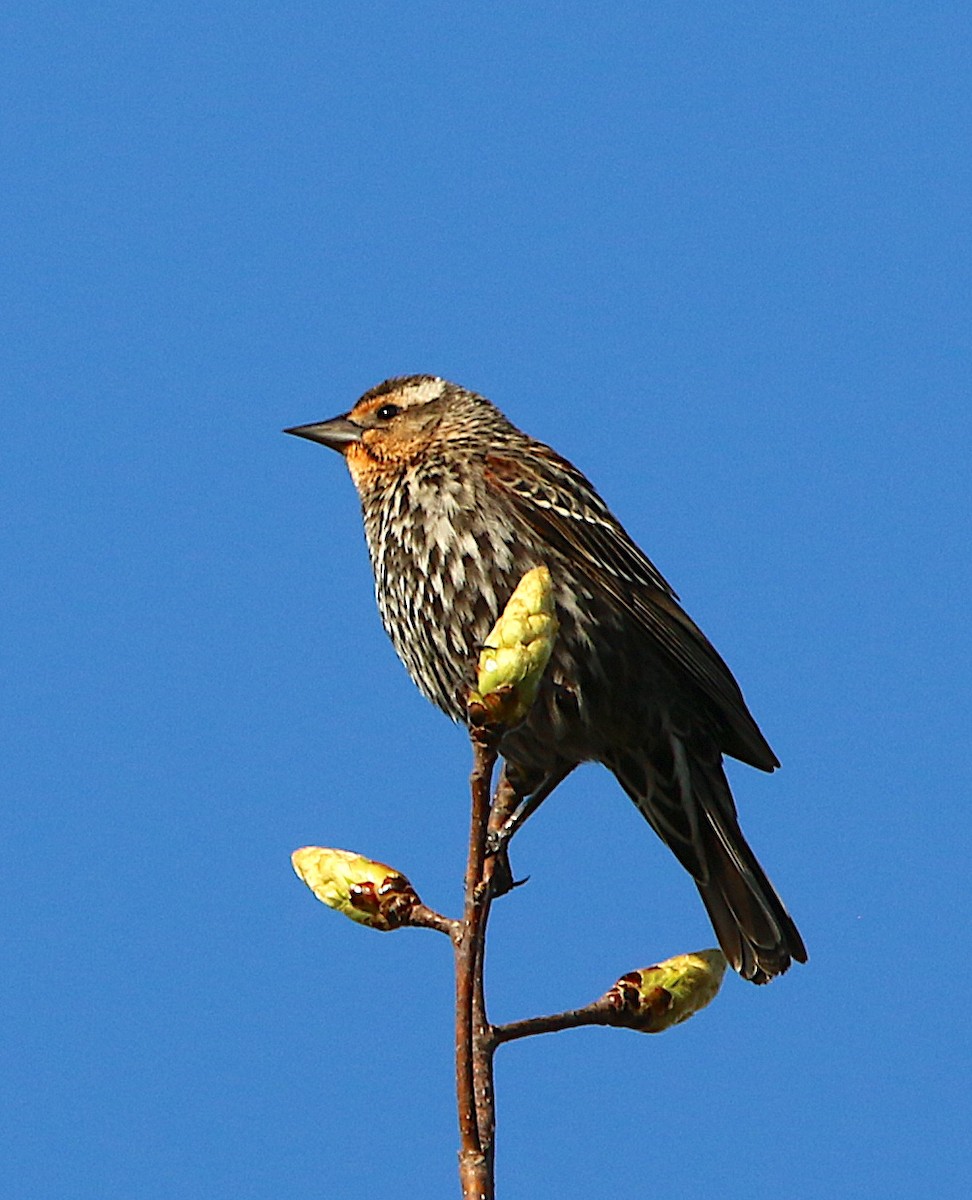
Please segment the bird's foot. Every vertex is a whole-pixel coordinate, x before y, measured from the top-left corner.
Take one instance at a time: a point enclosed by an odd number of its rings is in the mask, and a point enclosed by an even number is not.
[[[487,856],[493,859],[490,881],[491,894],[494,899],[504,895],[527,882],[528,877],[518,880],[514,879],[509,858],[508,837],[504,836],[504,830],[500,829],[489,833],[487,837],[486,850]]]

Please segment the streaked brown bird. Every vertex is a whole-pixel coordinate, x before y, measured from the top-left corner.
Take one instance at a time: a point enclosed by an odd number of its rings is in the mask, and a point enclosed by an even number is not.
[[[583,474],[553,450],[516,429],[488,399],[437,377],[418,375],[391,379],[366,392],[346,415],[286,431],[342,452],[360,498],[381,618],[398,654],[421,691],[453,719],[462,723],[480,649],[497,615],[526,571],[544,562],[554,582],[560,630],[538,699],[525,723],[504,737],[500,749],[524,813],[532,811],[580,762],[596,761],[609,768],[653,828],[694,878],[726,957],[743,977],[762,984],[807,957],[800,934],[743,836],[722,764],[725,754],[768,772],[779,765],[724,661],[683,609],[669,584],[623,529]]]

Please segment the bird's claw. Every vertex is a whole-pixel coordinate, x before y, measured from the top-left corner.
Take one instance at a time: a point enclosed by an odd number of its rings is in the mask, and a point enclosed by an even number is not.
[[[514,879],[508,853],[507,839],[502,829],[488,833],[486,848],[487,856],[493,859],[490,881],[491,894],[494,899],[504,895],[527,882],[529,876],[519,880]]]

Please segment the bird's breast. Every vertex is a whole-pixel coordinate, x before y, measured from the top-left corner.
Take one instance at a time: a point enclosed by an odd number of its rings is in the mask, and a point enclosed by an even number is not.
[[[375,503],[364,503],[365,528],[374,572],[377,602],[384,627],[417,686],[433,702],[458,721],[464,718],[465,694],[472,681],[477,657],[489,631],[521,575],[533,564],[518,545],[513,530],[491,510],[486,499],[470,481],[443,472],[402,474]]]
[[[599,756],[601,718],[615,720],[605,705],[610,696],[623,707],[623,720],[632,720],[639,705],[633,684],[636,667],[622,636],[619,616],[560,552],[547,544],[513,512],[500,506],[484,487],[461,477],[441,473],[400,476],[380,497],[364,501],[365,525],[381,619],[396,651],[423,694],[456,721],[465,721],[467,692],[474,682],[479,654],[496,619],[525,572],[544,563],[553,577],[560,628],[539,700],[517,740],[535,745],[537,761],[559,745],[558,755],[581,759]]]

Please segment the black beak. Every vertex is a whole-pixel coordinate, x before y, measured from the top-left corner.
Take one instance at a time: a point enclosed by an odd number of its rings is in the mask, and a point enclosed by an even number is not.
[[[363,429],[343,415],[329,420],[285,429],[285,433],[295,435],[322,444],[340,452],[349,445],[360,441]]]

